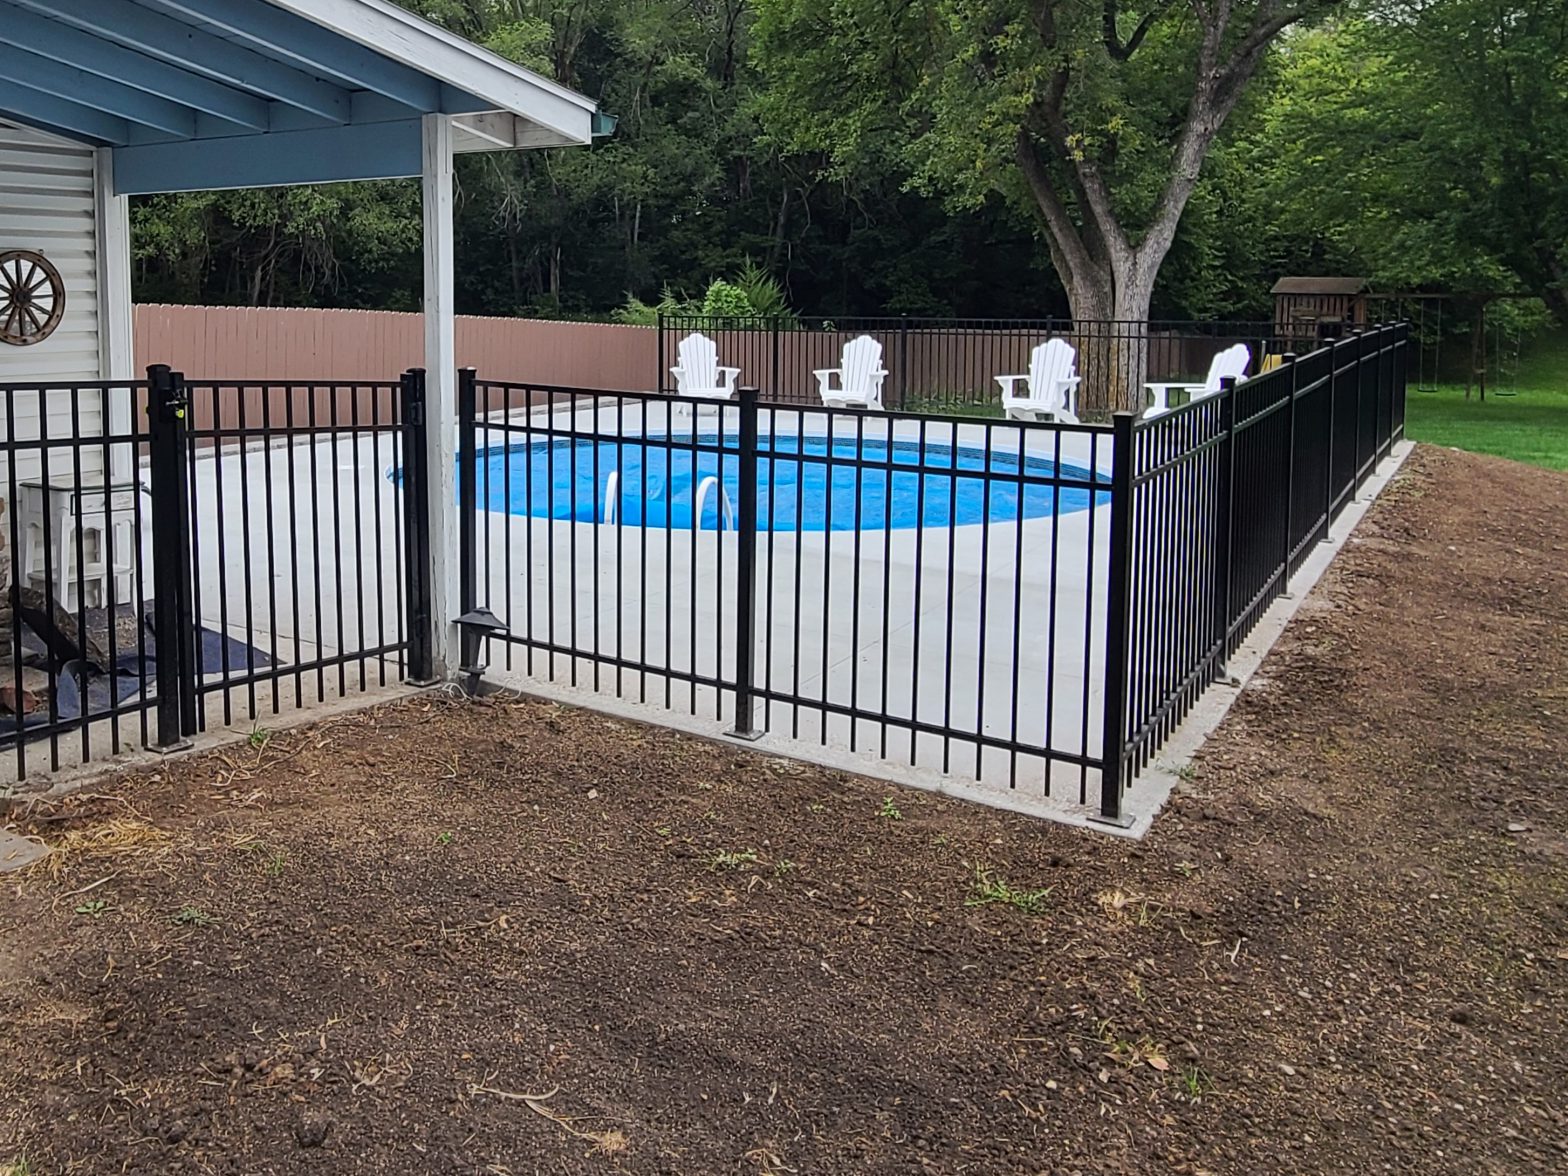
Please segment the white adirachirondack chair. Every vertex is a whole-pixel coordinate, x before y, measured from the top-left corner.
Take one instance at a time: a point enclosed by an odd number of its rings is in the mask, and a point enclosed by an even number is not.
[[[1029,371],[1026,375],[1011,375],[994,377],[1002,389],[1002,402],[1007,418],[1027,421],[1049,419],[1076,424],[1076,391],[1081,378],[1075,372],[1076,356],[1074,348],[1064,340],[1057,338],[1038,345],[1031,352]],[[1017,384],[1026,381],[1026,394],[1017,395]]]
[[[1217,353],[1212,360],[1206,379],[1203,383],[1171,382],[1153,382],[1145,384],[1152,397],[1152,402],[1143,414],[1145,419],[1162,415],[1170,410],[1169,398],[1172,390],[1186,391],[1193,401],[1217,393],[1224,378],[1240,379],[1245,376],[1251,359],[1250,350],[1245,344],[1238,343]]]
[[[881,344],[870,336],[862,335],[850,341],[843,349],[840,368],[814,371],[822,401],[827,407],[883,410],[881,395],[883,382],[888,373],[883,367],[883,349]]]
[[[677,348],[678,365],[671,369],[679,395],[697,400],[723,401],[733,397],[740,369],[736,367],[723,367],[719,365],[717,347],[712,339],[700,333],[693,333],[682,339]]]

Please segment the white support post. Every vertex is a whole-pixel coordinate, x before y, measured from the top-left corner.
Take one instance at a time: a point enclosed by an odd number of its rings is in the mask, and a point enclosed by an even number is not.
[[[438,679],[455,676],[460,660],[459,634],[454,621],[457,614],[458,530],[454,465],[457,446],[456,358],[454,312],[455,271],[453,212],[453,129],[450,117],[433,113],[422,118],[422,184],[424,239],[424,290],[426,393],[426,422],[432,600],[434,673]]]
[[[95,151],[95,249],[97,260],[98,322],[101,379],[108,381],[129,381],[136,378],[133,333],[129,199],[115,192],[112,149],[102,148]],[[104,393],[103,426],[110,434],[125,436],[133,430],[133,397],[126,391]],[[116,482],[131,479],[134,448],[129,445],[113,445],[107,477]]]

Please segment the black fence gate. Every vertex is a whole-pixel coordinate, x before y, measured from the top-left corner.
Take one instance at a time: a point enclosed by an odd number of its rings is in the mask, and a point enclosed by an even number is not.
[[[144,381],[0,384],[0,456],[5,464],[4,644],[0,646],[0,746],[11,745],[17,777],[138,747],[174,747],[211,723],[264,725],[271,715],[410,677],[411,656],[429,665],[429,640],[411,646],[410,633],[429,631],[423,456],[422,373],[384,382],[256,383],[188,379],[166,367],[152,367]]]

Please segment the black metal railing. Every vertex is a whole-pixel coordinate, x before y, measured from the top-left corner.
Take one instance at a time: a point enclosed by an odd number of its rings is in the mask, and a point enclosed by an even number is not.
[[[141,381],[0,385],[7,547],[0,568],[7,575],[9,667],[0,662],[0,743],[14,747],[17,776],[139,747],[174,748],[212,722],[262,724],[268,715],[402,679],[429,661],[428,595],[404,590],[428,577],[428,505],[421,473],[424,444],[421,373],[388,382],[242,382],[194,380],[157,365]]]
[[[1082,800],[1092,792],[1099,769],[1106,541],[1102,507],[1109,496],[1110,433],[1103,429],[891,412],[874,414],[765,403],[748,387],[731,403],[698,405],[672,396],[546,387],[468,377],[460,380],[462,563],[475,569],[462,608],[490,607],[508,632],[489,636],[494,669],[717,721],[741,737],[767,731],[804,743]]]
[[[1033,349],[1051,338],[1065,338],[1076,348],[1082,403],[1112,405],[1140,398],[1144,381],[1203,381],[1216,353],[1239,342],[1248,346],[1254,373],[1272,356],[1313,349],[1316,341],[1289,336],[1272,322],[1133,321],[1052,319],[1023,320],[893,317],[825,319],[661,315],[658,321],[659,367],[655,389],[675,393],[681,341],[695,332],[714,340],[720,365],[739,368],[739,382],[756,386],[765,402],[817,405],[821,400],[815,372],[839,368],[845,345],[862,334],[872,337],[882,348],[882,401],[890,409],[1001,416],[999,376],[1027,374]]]
[[[1120,820],[1124,791],[1201,695],[1402,432],[1407,326],[1361,332],[1308,354],[1278,356],[1266,372],[1153,417],[1118,414],[1113,427],[984,419],[960,414],[850,411],[762,400],[755,386],[720,401],[485,380],[468,371],[459,379],[462,611],[493,608],[498,624],[471,636],[509,669],[535,680],[715,720],[739,737],[761,735],[1073,800]]]
[[[1108,683],[1102,813],[1111,818],[1120,811],[1121,789],[1142,769],[1256,625],[1367,478],[1403,435],[1410,327],[1402,323],[1353,334],[1304,357],[1289,355],[1274,369],[1153,419],[1117,416],[1112,523],[1112,582],[1108,644],[1125,652],[1111,661],[1115,677]]]

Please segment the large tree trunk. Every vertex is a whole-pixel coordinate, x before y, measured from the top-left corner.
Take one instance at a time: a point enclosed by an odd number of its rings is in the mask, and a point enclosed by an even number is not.
[[[1119,411],[1142,411],[1148,358],[1148,315],[1153,285],[1132,267],[1112,265],[1068,283],[1068,297],[1074,323],[1070,338],[1077,352],[1078,375],[1082,378],[1078,391],[1078,414],[1086,419],[1104,419]]]

